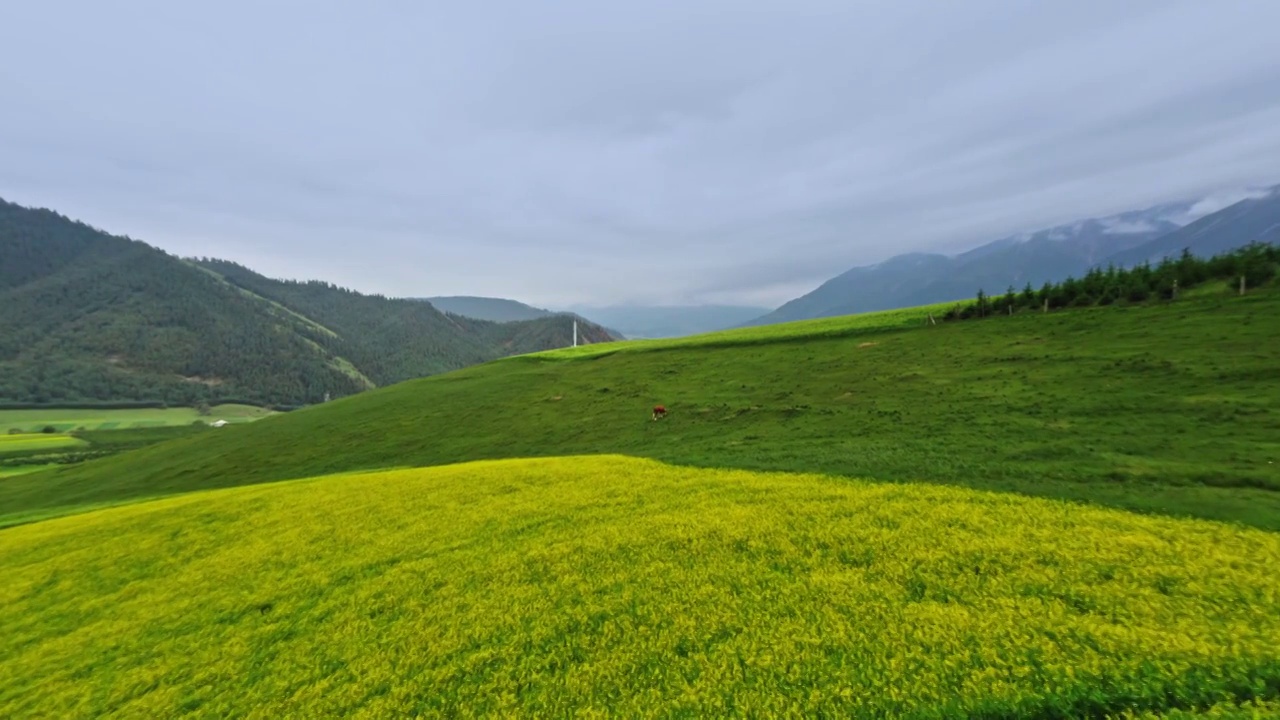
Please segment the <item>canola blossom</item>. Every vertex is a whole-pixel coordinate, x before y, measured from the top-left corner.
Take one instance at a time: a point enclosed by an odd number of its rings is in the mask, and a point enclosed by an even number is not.
[[[192,494],[0,530],[0,717],[341,717],[438,716],[995,718],[1000,717],[1224,717],[1274,707],[1280,676],[1280,536],[1262,531],[950,487],[864,483],[820,476],[679,468],[647,460],[606,456],[502,461],[341,476]]]

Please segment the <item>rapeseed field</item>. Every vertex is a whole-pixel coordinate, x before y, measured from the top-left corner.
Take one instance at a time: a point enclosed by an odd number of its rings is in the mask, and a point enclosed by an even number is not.
[[[1274,708],[1280,681],[1280,535],[1221,523],[1175,519],[955,487],[879,484],[809,475],[681,468],[649,460],[604,456],[496,461],[323,478],[195,493],[0,530],[0,717],[397,717],[401,716],[848,717],[949,718],[1157,716],[1215,708]]]

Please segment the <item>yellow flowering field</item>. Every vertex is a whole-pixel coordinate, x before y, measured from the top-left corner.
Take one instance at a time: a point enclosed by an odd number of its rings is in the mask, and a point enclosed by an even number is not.
[[[1280,701],[1251,700],[1242,703],[1222,702],[1202,710],[1174,710],[1166,712],[1121,713],[1118,720],[1260,720],[1280,718]]]
[[[678,468],[647,460],[601,456],[489,462],[324,478],[196,493],[0,530],[0,717],[535,717],[892,717],[896,718],[1185,717],[1273,708],[1280,689],[1280,535],[1205,521],[1178,520],[951,487],[862,483],[819,476]]]

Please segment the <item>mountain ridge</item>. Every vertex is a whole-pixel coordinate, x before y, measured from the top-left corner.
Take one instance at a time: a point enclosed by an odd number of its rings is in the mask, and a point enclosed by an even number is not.
[[[1176,256],[1185,248],[1194,255],[1206,257],[1221,253],[1253,242],[1280,243],[1280,184],[1266,188],[1261,195],[1245,198],[1222,209],[1199,218],[1176,230],[1145,243],[1111,255],[1104,261],[1121,266],[1137,265],[1144,262],[1157,263],[1163,258]]]
[[[1019,290],[1029,283],[1034,289],[1046,282],[1057,282],[1109,263],[1132,264],[1180,252],[1184,238],[1178,231],[1196,225],[1210,227],[1226,213],[1279,196],[1276,185],[1264,198],[1249,198],[1191,220],[1196,201],[1168,202],[1106,216],[1087,218],[1042,229],[1010,235],[949,256],[939,253],[904,253],[875,264],[855,267],[822,283],[817,288],[741,326],[756,326],[796,320],[892,309],[968,299],[981,289],[989,293],[1003,293],[1010,285]],[[1245,233],[1217,233],[1217,240],[1193,242],[1192,252],[1208,256],[1247,244]],[[1280,206],[1270,232],[1280,236]],[[1158,243],[1167,236],[1177,249]]]
[[[269,279],[231,261],[179,257],[128,236],[114,235],[46,208],[29,208],[0,199],[0,327],[0,401],[42,403],[137,400],[189,405],[205,402],[237,401],[275,405],[308,404],[415,377],[434,374],[509,355],[571,345],[573,324],[557,316],[507,325],[446,315],[427,303],[363,294],[320,281],[295,282]],[[594,324],[579,322],[579,342],[607,342],[614,337]]]

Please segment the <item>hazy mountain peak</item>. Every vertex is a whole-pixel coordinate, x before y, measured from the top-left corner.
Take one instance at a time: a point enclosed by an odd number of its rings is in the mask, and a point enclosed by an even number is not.
[[[1158,242],[1169,236],[1180,247],[1203,248],[1208,255],[1249,241],[1245,238],[1280,236],[1280,216],[1270,221],[1270,203],[1280,207],[1280,185],[1267,188],[1219,193],[1196,200],[1169,202],[1138,209],[1017,233],[951,256],[908,253],[875,264],[852,268],[822,284],[815,290],[748,324],[764,324],[965,299],[982,289],[992,293],[1029,283],[1034,286],[1082,274],[1094,265],[1127,260],[1135,262],[1170,250]]]
[[[424,300],[440,311],[475,319],[497,322],[508,322],[529,320],[553,316],[553,312],[510,299],[460,295],[458,296],[439,296],[419,299]]]

